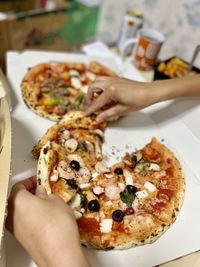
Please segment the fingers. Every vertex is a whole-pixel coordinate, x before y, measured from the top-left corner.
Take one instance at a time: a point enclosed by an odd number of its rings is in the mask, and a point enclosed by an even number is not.
[[[101,112],[97,117],[96,120],[98,123],[109,120],[110,119],[111,119],[116,116],[120,116],[129,110],[128,109],[126,106],[119,104],[116,105],[110,108],[105,111]]]
[[[87,104],[91,104],[93,100],[95,92],[96,93],[100,93],[98,94],[102,93],[103,90],[100,88],[96,88],[92,87],[91,89],[90,87],[86,96],[86,99],[85,100]]]
[[[86,96],[86,103],[90,105],[93,100],[94,93],[99,93],[103,92],[107,85],[109,78],[110,77],[106,77],[102,76],[103,77],[97,77],[95,81],[90,85],[88,92]]]
[[[112,91],[108,90],[105,90],[96,100],[95,99],[86,111],[85,110],[85,115],[88,116],[97,111],[103,107],[107,104],[111,102],[112,102]]]
[[[35,191],[35,195],[41,198],[47,198],[48,195],[47,194],[45,187],[41,185],[38,185]]]
[[[17,182],[14,186],[13,185],[12,192],[15,191],[23,190],[32,191],[36,186],[36,176],[31,176],[33,177],[30,177],[21,181]]]

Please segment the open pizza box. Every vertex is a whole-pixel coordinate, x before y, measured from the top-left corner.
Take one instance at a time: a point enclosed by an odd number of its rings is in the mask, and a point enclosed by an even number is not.
[[[7,196],[9,179],[10,169],[11,146],[11,132],[10,117],[10,113],[8,101],[8,97],[9,91],[7,83],[4,76],[3,75],[2,71],[0,69],[0,266],[3,267],[5,266],[5,249],[3,240],[4,230],[4,224],[6,213]]]
[[[107,252],[88,249],[84,250],[92,266],[101,267],[108,267],[112,266],[119,267],[127,266],[147,267],[156,266],[196,251],[200,249],[200,231],[198,231],[200,220],[200,181],[197,175],[199,170],[198,155],[197,155],[200,148],[200,141],[189,129],[182,119],[181,120],[169,106],[169,103],[165,103],[156,105],[152,108],[147,109],[141,112],[132,113],[120,120],[111,124],[106,131],[103,150],[108,159],[108,164],[116,163],[116,157],[122,156],[127,150],[131,152],[136,148],[140,148],[150,141],[153,136],[156,136],[159,140],[164,139],[164,144],[168,146],[175,154],[180,161],[183,167],[186,179],[186,193],[184,203],[176,221],[155,243],[122,251],[111,251]],[[7,72],[9,81],[12,88],[12,104],[13,108],[12,117],[13,138],[12,149],[12,174],[10,186],[19,180],[36,173],[36,163],[33,159],[30,152],[33,146],[53,123],[46,119],[39,117],[28,109],[21,98],[20,85],[22,79],[28,68],[38,63],[54,61],[71,61],[87,63],[95,59],[117,72],[118,68],[112,59],[84,55],[36,51],[24,51],[23,53],[11,52],[7,54]],[[11,235],[7,232],[6,237],[7,267],[13,267],[17,266],[24,267],[34,267],[35,265],[28,255]],[[142,80],[140,74],[131,66],[127,65],[122,74],[128,78],[138,80]],[[112,154],[113,148],[115,153]]]

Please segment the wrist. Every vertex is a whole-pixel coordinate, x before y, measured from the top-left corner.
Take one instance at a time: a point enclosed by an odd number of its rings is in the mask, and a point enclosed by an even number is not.
[[[187,77],[180,79],[160,80],[152,82],[151,86],[153,90],[152,90],[154,94],[156,103],[157,102],[159,102],[172,99],[190,97],[199,97],[200,95],[200,86],[199,88],[200,80],[200,75],[196,75],[191,77]]]
[[[74,267],[89,267],[89,265],[84,254],[80,244],[74,247],[70,246],[70,244],[68,244],[64,246],[58,246],[52,250],[51,251],[47,250],[44,252],[39,254],[35,259],[36,264],[40,267],[58,267],[56,266],[63,267],[69,266]]]

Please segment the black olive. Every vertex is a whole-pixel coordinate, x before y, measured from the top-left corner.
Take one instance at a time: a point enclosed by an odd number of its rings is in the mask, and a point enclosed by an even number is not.
[[[88,204],[88,208],[91,212],[92,211],[96,212],[99,211],[100,207],[99,202],[96,200],[92,200],[91,201],[90,200]]]
[[[126,187],[129,194],[135,194],[137,192],[137,188],[135,186],[131,185],[127,185],[127,187]]]
[[[80,168],[80,165],[78,161],[74,160],[73,159],[70,163],[70,166],[71,168],[76,170],[77,172]]]
[[[123,172],[122,168],[116,168],[114,171],[115,174],[119,175],[123,175]]]
[[[124,214],[122,210],[115,210],[112,214],[112,216],[113,220],[117,222],[121,222],[123,220]]]
[[[68,185],[73,189],[77,189],[78,187],[77,183],[76,183],[75,179],[65,179]]]

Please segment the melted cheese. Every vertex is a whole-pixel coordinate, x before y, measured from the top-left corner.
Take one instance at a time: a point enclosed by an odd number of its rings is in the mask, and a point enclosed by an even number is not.
[[[145,182],[144,187],[150,192],[152,192],[156,191],[156,186],[155,188],[154,184],[151,184],[153,183],[146,181],[148,182]]]
[[[148,192],[145,190],[140,191],[136,192],[136,194],[137,198],[142,199],[142,198],[146,198],[148,196]]]
[[[100,224],[100,231],[103,233],[107,233],[111,232],[112,228],[113,220],[111,219],[103,219]]]
[[[73,209],[79,206],[80,206],[81,202],[81,199],[80,194],[76,194],[72,200],[70,204],[71,209]]]

